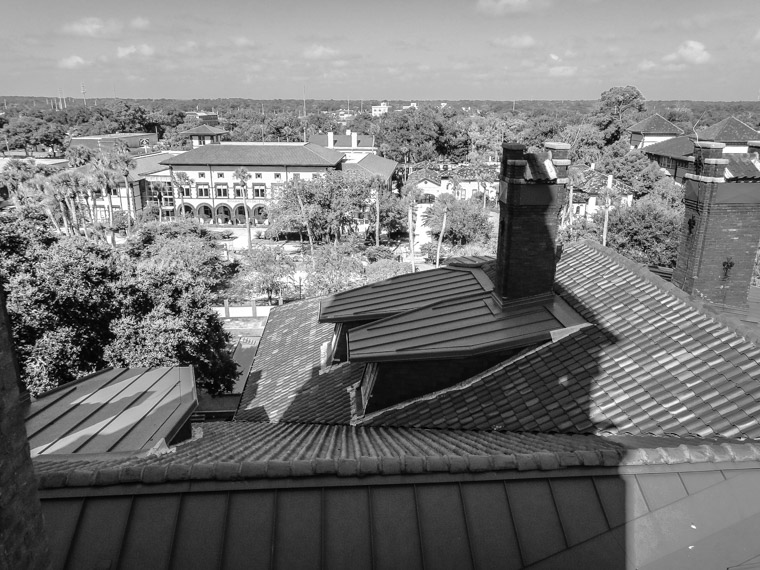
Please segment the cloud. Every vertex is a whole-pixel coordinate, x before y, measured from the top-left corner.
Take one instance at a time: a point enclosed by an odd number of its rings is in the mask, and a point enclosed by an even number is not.
[[[657,67],[656,63],[650,60],[643,60],[638,64],[637,69],[640,71],[647,71]]]
[[[574,76],[577,72],[577,67],[571,66],[553,66],[548,69],[549,76],[554,77],[567,77]]]
[[[707,51],[702,43],[694,40],[687,40],[680,45],[676,51],[663,57],[663,61],[671,63],[703,64],[707,62],[711,59],[711,55]]]
[[[758,30],[758,31],[755,35],[753,39],[755,41],[760,41],[760,30]]]
[[[240,37],[236,37],[232,39],[232,43],[237,47],[255,47],[255,42],[245,37]]]
[[[155,52],[154,48],[146,44],[142,44],[138,45],[132,45],[124,47],[117,47],[117,58],[123,58],[129,57],[136,55],[148,57],[154,54]]]
[[[562,61],[561,60],[561,58],[557,55],[553,53],[549,53],[549,58],[556,62]]]
[[[308,47],[303,51],[303,55],[306,59],[315,60],[323,60],[332,58],[338,55],[338,51],[332,48],[317,44],[315,44]]]
[[[81,57],[77,55],[72,55],[58,61],[58,67],[64,69],[74,69],[86,66],[89,63]]]
[[[493,15],[501,15],[532,11],[546,7],[549,3],[549,0],[478,0],[477,5],[477,10],[483,13]]]
[[[99,38],[108,37],[120,32],[122,28],[121,24],[113,20],[106,21],[96,17],[86,17],[81,19],[64,25],[62,29],[64,33],[77,36]]]
[[[150,28],[150,23],[147,19],[140,17],[136,17],[130,21],[130,27],[134,29],[140,30],[144,30]]]
[[[525,49],[536,45],[536,40],[530,35],[525,34],[521,35],[515,35],[502,38],[498,38],[491,41],[491,44],[495,46],[513,49]]]

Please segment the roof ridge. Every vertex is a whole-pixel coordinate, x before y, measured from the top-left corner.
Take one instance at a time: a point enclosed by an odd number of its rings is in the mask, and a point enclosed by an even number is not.
[[[745,442],[691,445],[683,444],[671,447],[590,449],[569,451],[541,451],[509,454],[411,455],[347,458],[322,458],[287,460],[223,461],[196,463],[171,462],[162,464],[149,463],[98,467],[91,469],[82,466],[69,470],[38,473],[38,489],[52,489],[70,487],[100,487],[139,483],[148,485],[201,480],[224,481],[293,478],[320,476],[359,477],[377,475],[383,476],[446,473],[477,473],[507,471],[553,471],[570,468],[635,467],[687,464],[714,464],[760,462],[760,442],[753,440]]]

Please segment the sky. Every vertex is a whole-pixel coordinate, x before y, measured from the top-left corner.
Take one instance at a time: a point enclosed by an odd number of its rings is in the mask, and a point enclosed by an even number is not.
[[[82,82],[88,99],[103,97],[147,98],[205,98],[300,99],[305,94],[308,99],[392,100],[467,99],[483,100],[546,99],[553,100],[598,99],[602,92],[616,85],[636,85],[648,100],[758,100],[760,93],[760,25],[758,0],[390,0],[372,2],[363,0],[205,0],[62,1],[8,2],[0,11],[0,95],[56,96],[60,88],[66,96],[81,97]]]

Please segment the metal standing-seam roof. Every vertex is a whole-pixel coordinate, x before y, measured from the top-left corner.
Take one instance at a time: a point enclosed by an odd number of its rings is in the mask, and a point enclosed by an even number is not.
[[[446,299],[459,299],[491,292],[494,286],[486,275],[478,268],[441,267],[437,269],[416,273],[400,275],[383,281],[331,295],[320,302],[319,321],[324,322],[340,322],[374,320],[422,307]]]
[[[186,152],[162,162],[161,164],[175,166],[212,165],[221,166],[291,166],[314,167],[336,167],[343,158],[343,154],[311,143],[289,145],[259,144],[249,145],[221,144],[205,145]]]
[[[111,452],[136,452],[148,450],[163,440],[170,442],[187,421],[197,404],[194,375],[191,367],[164,367],[160,368],[109,369],[49,391],[33,401],[27,411],[26,425],[32,456],[56,454],[81,454]]]
[[[550,298],[537,302],[512,306],[503,309],[491,294],[478,298],[466,300],[456,299],[444,301],[355,328],[348,332],[349,360],[359,362],[379,362],[386,361],[459,358],[529,346],[551,340],[552,334],[563,329],[587,324],[559,298]]]

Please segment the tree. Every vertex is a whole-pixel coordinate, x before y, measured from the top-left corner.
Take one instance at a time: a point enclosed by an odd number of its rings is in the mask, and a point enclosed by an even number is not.
[[[645,99],[639,90],[633,86],[618,87],[609,89],[601,94],[598,109],[595,116],[597,125],[603,133],[607,145],[613,144],[619,140],[624,131],[633,121],[636,114],[646,110]]]
[[[492,225],[486,212],[473,200],[454,200],[450,194],[442,194],[424,214],[424,223],[434,238],[438,239],[441,232],[444,212],[447,212],[447,224],[443,236],[444,240],[453,245],[462,245],[467,243],[487,241],[492,233]]]
[[[243,195],[245,214],[245,218],[247,233],[248,247],[248,251],[251,252],[252,246],[250,222],[248,204],[248,182],[252,177],[252,176],[245,167],[239,167],[234,171],[234,176],[238,181],[243,191]]]
[[[365,269],[365,276],[367,283],[372,283],[380,281],[404,274],[411,273],[411,264],[397,261],[392,259],[382,259],[370,264]]]
[[[74,145],[66,149],[65,154],[70,168],[77,168],[89,163],[95,158],[96,153],[89,148],[81,145]]]
[[[185,187],[189,188],[192,182],[190,178],[186,172],[174,173],[173,169],[170,168],[171,173],[176,190],[180,196],[181,208],[181,213],[180,218],[184,218],[186,216],[184,199],[185,193]],[[159,211],[159,218],[160,216],[160,209]]]
[[[307,296],[314,297],[326,295],[353,288],[362,282],[363,267],[352,248],[344,243],[336,246],[323,246],[316,248],[313,260],[310,264],[306,281],[306,288]]]
[[[271,305],[275,294],[281,298],[295,270],[295,263],[284,251],[283,247],[258,246],[249,250],[241,259],[241,266],[238,271],[233,288],[243,292],[246,298],[253,299],[261,293],[266,294]]]

